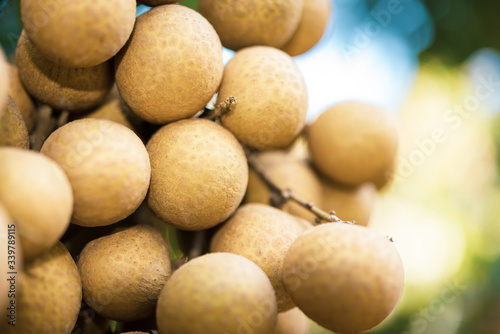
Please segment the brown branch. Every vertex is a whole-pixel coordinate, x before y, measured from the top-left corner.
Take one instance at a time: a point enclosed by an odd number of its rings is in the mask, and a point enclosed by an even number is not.
[[[223,101],[218,104],[212,109],[210,109],[206,107],[204,111],[200,116],[200,118],[204,118],[206,119],[213,120],[217,118],[219,118],[228,113],[233,109],[237,102],[236,103],[237,98],[233,96],[229,96],[226,100]]]
[[[262,167],[257,162],[254,154],[248,152],[247,157],[249,166],[257,173],[263,182],[267,185],[271,192],[278,196],[282,199],[281,204],[289,200],[294,202],[305,208],[317,216],[316,221],[317,223],[321,223],[322,221],[339,223],[340,222],[354,224],[356,223],[354,221],[350,222],[344,221],[337,217],[335,211],[326,212],[318,207],[312,202],[303,200],[299,197],[290,189],[283,189],[276,185],[266,174]]]

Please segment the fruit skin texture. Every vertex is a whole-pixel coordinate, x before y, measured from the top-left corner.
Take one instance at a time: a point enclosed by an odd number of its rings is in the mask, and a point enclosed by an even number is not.
[[[171,272],[168,245],[159,231],[150,226],[138,225],[116,233],[96,239],[88,243],[81,253],[78,263],[78,267],[82,280],[84,301],[93,309],[103,317],[119,321],[132,321],[146,318],[154,313],[157,299]]]
[[[226,252],[241,255],[256,263],[268,276],[275,290],[279,313],[295,306],[285,289],[282,280],[282,269],[284,257],[289,247],[298,236],[307,229],[303,224],[290,215],[280,210],[270,206],[256,203],[242,205],[231,218],[217,231],[212,240],[210,247],[210,252]]]
[[[245,154],[241,146],[234,136],[227,130],[214,122],[202,119],[190,119],[176,122],[165,126],[156,132],[147,144],[147,149],[150,156],[152,173],[150,191],[148,197],[148,203],[151,208],[161,219],[183,230],[200,230],[212,227],[227,219],[237,208],[244,196],[248,180],[248,168]]]
[[[33,101],[22,84],[19,77],[18,70],[16,66],[8,63],[9,71],[10,83],[9,90],[9,94],[12,96],[18,107],[25,123],[29,133],[33,129],[36,119],[36,109]]]
[[[2,49],[0,49],[0,116],[2,115],[4,106],[6,105],[7,99],[8,88],[10,83],[9,74],[7,66],[7,64],[4,53]]]
[[[0,146],[10,146],[25,149],[29,149],[29,139],[27,127],[19,110],[13,98],[9,94],[8,98],[7,105],[4,109],[3,115],[0,113]]]
[[[199,5],[199,11],[212,24],[219,35],[224,46],[230,49],[237,50],[245,47],[257,45],[265,45],[279,48],[287,42],[297,28],[300,20],[304,3],[308,1],[298,0],[276,0],[272,1],[264,0],[200,0]]]
[[[276,323],[277,311],[276,302],[273,289],[266,275],[258,266],[249,260],[239,255],[224,253],[211,253],[191,260],[175,271],[161,292],[156,311],[157,323],[160,333],[179,334],[196,334],[203,333],[210,334],[233,333],[272,334]]]
[[[313,165],[323,174],[332,180],[348,185],[358,185],[369,181],[376,182],[395,162],[398,146],[398,135],[397,126],[393,117],[389,112],[366,103],[350,101],[338,104],[326,110],[310,125],[308,132],[308,141]]]
[[[89,118],[70,122],[54,131],[43,144],[41,152],[58,162],[68,177],[72,186],[75,201],[72,223],[83,226],[101,226],[113,224],[127,217],[137,209],[145,197],[149,186],[151,170],[148,154],[144,145],[137,135],[126,127],[113,121]]]
[[[22,31],[16,50],[16,60],[21,81],[25,88],[33,98],[54,108],[59,110],[78,111],[88,110],[96,106],[103,101],[111,88],[113,83],[113,72],[112,63],[108,61],[92,67],[82,68],[73,68],[60,66],[50,61],[44,57],[28,38],[24,30]]]
[[[321,181],[323,192],[323,196],[322,200],[323,204],[322,208],[327,211],[334,210],[339,218],[345,221],[355,221],[357,225],[368,226],[375,205],[376,195],[376,188],[374,184],[370,183],[365,183],[359,186],[346,186],[334,183],[323,177]]]
[[[308,334],[309,330],[309,326],[307,317],[302,313],[299,308],[295,307],[295,308],[289,310],[278,314],[278,318],[277,325],[275,329],[274,334]]]
[[[134,26],[136,13],[136,2],[132,0],[81,0],[77,2],[44,0],[23,0],[21,4],[21,19],[28,35],[31,40],[47,59],[59,65],[76,68],[94,66],[102,63],[110,59],[121,49],[128,39]]]
[[[62,236],[69,225],[73,206],[73,196],[71,186],[67,177],[59,165],[52,160],[37,152],[15,148],[1,147],[0,153],[0,201],[17,225],[17,231],[25,258],[32,258],[43,251],[53,246]]]
[[[224,70],[223,80],[218,94],[217,103],[223,101],[231,95],[237,97],[236,104],[232,110],[221,118],[222,124],[232,132],[243,143],[258,150],[283,148],[289,146],[305,125],[308,102],[307,89],[303,77],[290,56],[284,52],[274,48],[262,46],[256,46],[240,50],[228,63]]]
[[[331,9],[331,0],[305,0],[300,22],[296,30],[293,35],[281,49],[286,52],[291,56],[297,56],[306,52],[316,45],[320,40],[325,32],[330,15]]]
[[[115,64],[116,74],[116,83],[122,97],[133,112],[146,121],[161,124],[193,116],[205,107],[219,88],[223,73],[222,48],[219,37],[208,21],[195,11],[180,5],[165,5],[156,7],[138,17],[134,30],[128,43],[117,55]]]
[[[365,227],[341,223],[328,223],[310,229],[297,238],[290,248],[285,258],[283,270],[283,281],[287,290],[298,307],[311,319],[326,328],[339,333],[357,333],[371,329],[382,322],[393,310],[401,296],[403,285],[403,267],[397,250],[387,237]]]
[[[256,161],[266,174],[276,185],[282,189],[291,189],[296,195],[313,203],[318,207],[322,207],[323,194],[322,193],[322,185],[312,169],[305,162],[292,157],[286,151],[266,151],[256,155]],[[268,186],[264,183],[256,172],[250,169],[248,185],[244,200],[245,203],[261,203],[271,205],[270,200],[271,193]],[[288,201],[282,209],[290,214],[298,216],[310,222],[314,222],[316,216],[308,210],[292,201]]]
[[[58,243],[31,261],[25,263],[24,271],[19,272],[17,279],[16,298],[16,326],[7,325],[7,321],[0,322],[0,332],[7,334],[51,334],[55,333],[62,334],[70,334],[76,322],[80,310],[82,294],[82,287],[79,274],[76,265],[67,249],[62,243]]]

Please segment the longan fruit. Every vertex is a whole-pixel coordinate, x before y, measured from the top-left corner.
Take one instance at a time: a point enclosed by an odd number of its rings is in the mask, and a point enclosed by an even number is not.
[[[273,334],[277,317],[277,307],[273,288],[266,274],[253,262],[241,256],[227,253],[211,253],[192,259],[174,272],[163,288],[157,305],[156,316],[158,328],[161,333],[178,334],[195,334],[204,333],[209,334],[234,333]]]
[[[54,109],[72,111],[80,111],[92,109],[102,102],[111,88],[113,83],[113,72],[112,63],[108,61],[92,67],[82,68],[73,68],[60,66],[50,61],[42,55],[29,39],[23,29],[19,39],[16,51],[16,60],[21,81],[24,86],[31,96],[35,99],[50,106]]]
[[[366,103],[350,101],[338,104],[326,110],[311,124],[308,130],[308,140],[312,163],[320,172],[333,181],[348,185],[356,186],[366,182],[374,182],[380,178],[395,161],[398,147],[398,132],[396,123],[393,116],[387,111]]]
[[[290,38],[298,27],[305,1],[301,0],[281,0],[277,1],[263,0],[200,0],[199,5],[199,11],[212,24],[219,35],[225,47],[233,50],[237,50],[246,47],[258,45],[265,45],[279,48],[285,44]]]
[[[46,58],[58,65],[73,68],[90,67],[98,65],[112,58],[124,45],[128,39],[133,29],[136,16],[136,2],[132,0],[80,0],[76,2],[44,0],[22,0],[21,5],[21,19],[26,32],[33,43]]]
[[[174,4],[155,7],[137,18],[136,25],[128,43],[117,55],[115,64],[116,74],[116,83],[121,96],[134,113],[148,122],[160,124],[191,117],[204,108],[216,92],[220,84],[223,72],[222,49],[219,37],[208,21],[197,12],[184,6]]]
[[[0,332],[7,334],[51,334],[55,333],[62,334],[71,334],[80,310],[82,295],[82,287],[77,267],[66,247],[61,242],[57,242],[54,246],[47,250],[31,261],[26,262],[24,270],[18,273],[16,284],[16,317],[15,326],[9,325],[6,318],[0,322]]]
[[[248,146],[259,150],[285,148],[291,144],[306,124],[306,116],[308,105],[308,97],[305,82],[300,72],[289,55],[282,51],[271,47],[257,46],[240,50],[235,55],[226,65],[222,82],[217,99],[217,104],[231,96],[236,97],[236,102],[231,111],[220,118],[224,127],[228,128],[241,142]]]
[[[295,308],[288,310],[289,311],[279,313],[277,323],[274,334],[309,334],[309,324],[308,319],[299,308],[295,307]]]
[[[10,82],[9,78],[9,74],[5,57],[3,50],[0,47],[0,117],[3,112],[3,108],[5,107],[7,100],[8,89]]]
[[[170,275],[171,271],[168,245],[160,232],[150,226],[138,225],[89,242],[82,251],[78,263],[78,267],[82,280],[84,300],[90,307],[103,317],[119,321],[132,321],[146,318],[154,313],[156,303],[162,289]]]
[[[331,0],[305,0],[301,18],[298,27],[292,36],[288,41],[281,49],[286,52],[292,57],[300,55],[306,52],[315,46],[321,39],[326,29],[331,11]]]
[[[7,104],[2,115],[0,112],[0,146],[10,146],[25,149],[29,149],[29,137],[27,128],[19,109],[13,98],[9,94]]]
[[[17,231],[25,258],[31,259],[43,251],[53,246],[62,236],[68,227],[73,208],[73,196],[71,186],[63,170],[56,162],[37,152],[16,148],[0,147],[0,197],[0,201],[15,222]]]
[[[92,118],[109,120],[120,124],[134,131],[134,129],[131,123],[128,119],[123,108],[120,99],[113,98],[102,105],[96,109],[90,112],[86,113],[81,113],[71,114],[69,118],[71,121],[84,118]]]
[[[203,119],[189,119],[175,122],[164,126],[157,131],[148,142],[147,147],[151,162],[151,183],[148,198],[148,203],[152,210],[163,220],[182,230],[203,230],[214,226],[224,221],[236,210],[243,198],[248,183],[248,167],[245,154],[239,142],[229,131],[214,122]]]
[[[404,281],[402,263],[398,251],[387,237],[365,227],[342,223],[327,223],[309,229],[296,239],[287,252],[283,267],[283,283],[296,305],[303,311],[305,315],[322,326],[335,332],[350,334],[366,331],[380,324],[394,309],[401,295]]]
[[[258,203],[250,203],[241,206],[235,213],[216,233],[211,241],[210,252],[225,252],[237,254],[245,257],[257,264],[268,276],[274,288],[279,312],[285,311],[295,306],[285,289],[282,280],[282,270],[283,260],[290,245],[302,232],[306,231],[307,227],[292,216],[280,210],[270,206]]]
[[[113,224],[127,217],[137,209],[145,197],[149,186],[151,171],[148,154],[144,145],[137,135],[126,127],[113,121],[90,118],[78,120],[68,123],[54,131],[46,140],[42,147],[41,152],[59,163],[67,175],[72,186],[74,197],[74,210],[71,222],[83,226],[101,226]]]
[[[9,93],[13,98],[15,102],[19,109],[28,131],[29,132],[33,129],[36,119],[36,109],[33,101],[22,84],[19,77],[18,71],[16,66],[8,63],[9,70],[10,84],[9,89]]]
[[[377,190],[374,184],[370,183],[365,183],[358,186],[347,186],[332,182],[323,176],[321,179],[322,190],[323,189],[322,207],[326,212],[333,210],[336,212],[337,217],[344,221],[355,221],[357,225],[368,226],[375,204]]]
[[[289,189],[293,191],[295,195],[309,202],[313,202],[316,206],[321,207],[323,198],[321,182],[314,172],[306,162],[291,157],[286,151],[268,151],[257,154],[255,158],[256,162],[263,169],[266,174],[276,185],[282,189]],[[264,183],[259,175],[250,168],[248,185],[244,200],[245,203],[260,203],[272,205],[270,200],[271,192],[268,186]],[[313,222],[316,216],[308,210],[292,201],[287,201],[282,209],[292,214]]]

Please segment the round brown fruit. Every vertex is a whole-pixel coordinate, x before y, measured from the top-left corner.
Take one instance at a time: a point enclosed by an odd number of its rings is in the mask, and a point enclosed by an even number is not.
[[[156,313],[158,327],[161,333],[178,334],[195,334],[204,333],[209,334],[234,333],[272,334],[275,327],[277,316],[277,307],[273,288],[266,274],[253,262],[241,256],[225,253],[205,254],[188,262],[175,271],[164,287],[159,298]]]
[[[134,26],[136,14],[136,2],[132,0],[81,0],[77,2],[42,0],[23,0],[21,4],[21,18],[26,32],[33,43],[46,58],[58,65],[75,68],[96,66],[112,58],[124,45],[128,39]]]
[[[286,52],[291,56],[297,56],[306,52],[316,45],[320,40],[325,32],[330,15],[331,9],[331,0],[305,0],[301,18],[299,25],[291,38],[281,49]]]
[[[154,313],[155,307],[161,291],[171,273],[168,245],[159,231],[150,226],[139,225],[99,238],[88,243],[81,253],[78,263],[78,267],[82,280],[84,301],[94,310],[103,317],[119,321],[132,321],[146,318]]]
[[[334,210],[340,219],[346,221],[355,221],[357,225],[368,226],[375,204],[377,191],[375,185],[371,183],[367,183],[357,186],[347,186],[335,183],[323,177],[321,179],[321,184],[323,189],[322,208],[327,211]]]
[[[25,149],[29,149],[29,139],[27,127],[19,110],[13,98],[9,94],[8,98],[7,105],[4,109],[4,113],[0,113],[0,146],[10,146]]]
[[[144,145],[135,133],[123,125],[107,120],[89,118],[71,122],[59,128],[50,135],[44,143],[41,152],[59,163],[67,175],[72,186],[74,197],[74,210],[71,223],[84,226],[101,226],[113,224],[127,217],[137,209],[145,197],[149,186],[151,171],[148,154]]]
[[[154,134],[146,146],[150,156],[152,173],[150,191],[148,197],[149,206],[163,220],[183,230],[202,230],[215,226],[228,218],[236,209],[242,200],[247,186],[248,178],[248,168],[245,154],[240,144],[230,132],[214,122],[202,119],[189,119],[172,123],[163,127]]]
[[[398,132],[394,117],[387,111],[366,103],[358,102],[343,102],[328,109],[319,116],[311,125],[308,131],[308,141],[312,162],[317,169],[331,180],[348,185],[359,185],[365,182],[375,182],[394,164],[398,147]]]
[[[241,142],[250,147],[261,150],[283,148],[289,146],[305,126],[308,103],[307,89],[303,77],[290,56],[282,51],[271,47],[257,46],[243,49],[237,52],[225,67],[223,79],[218,95],[217,102],[220,103],[230,96],[236,97],[236,103],[232,110],[221,118],[222,124],[232,132]]]
[[[73,206],[73,196],[70,183],[61,167],[53,161],[40,153],[16,148],[1,147],[0,153],[0,201],[16,224],[17,231],[25,258],[32,258],[55,244],[62,236],[69,225]]]
[[[204,108],[216,92],[221,82],[223,70],[222,55],[222,48],[219,37],[208,21],[195,11],[183,6],[174,4],[155,7],[139,17],[129,41],[116,57],[116,83],[122,97],[133,112],[148,122],[162,124],[185,118],[191,117]]]
[[[8,63],[9,69],[10,83],[9,90],[9,94],[12,96],[18,107],[25,123],[29,133],[33,129],[36,119],[36,109],[33,101],[22,84],[19,77],[18,70],[16,66]]]
[[[237,50],[248,46],[263,45],[275,47],[279,48],[287,42],[296,30],[300,20],[304,3],[308,1],[298,0],[283,0],[279,1],[259,0],[234,0],[230,1],[222,0],[200,0],[199,5],[199,11],[212,24],[222,40],[222,44],[229,49]]]
[[[15,326],[9,325],[7,320],[0,322],[0,332],[7,334],[51,334],[55,333],[64,334],[71,334],[80,310],[82,295],[82,287],[77,267],[66,247],[59,242],[31,261],[25,263],[25,269],[18,274],[17,280],[15,305],[16,309],[16,315]]]
[[[309,326],[308,319],[299,308],[296,307],[292,309],[278,314],[278,319],[274,334],[309,334]]]
[[[282,189],[290,189],[298,196],[311,202],[322,208],[322,202],[323,196],[321,183],[316,175],[306,162],[297,159],[291,156],[285,151],[268,151],[257,154],[255,158],[258,165],[263,169],[265,173],[276,185]],[[244,200],[245,203],[261,203],[271,205],[271,192],[267,186],[256,172],[250,169],[248,185]],[[316,217],[313,213],[303,207],[292,201],[287,201],[282,209],[287,212],[313,222]]]
[[[19,39],[16,51],[16,60],[21,81],[25,88],[33,98],[54,108],[59,110],[76,111],[88,110],[96,106],[103,101],[111,88],[113,83],[113,69],[110,61],[92,67],[84,68],[72,68],[57,65],[44,57],[29,39],[23,30]]]
[[[282,272],[283,260],[289,247],[298,236],[307,229],[302,222],[298,221],[292,216],[282,211],[267,205],[253,203],[241,206],[231,218],[217,231],[212,240],[210,247],[210,252],[226,252],[241,255],[256,263],[268,276],[274,288],[279,312],[285,311],[294,307],[295,305],[286,291],[282,281]]]
[[[284,260],[283,273],[283,283],[295,303],[308,317],[322,326],[335,332],[350,334],[366,331],[380,324],[394,309],[401,295],[403,286],[403,268],[398,251],[387,237],[365,227],[341,223],[328,223],[310,229],[297,238],[291,246]]]

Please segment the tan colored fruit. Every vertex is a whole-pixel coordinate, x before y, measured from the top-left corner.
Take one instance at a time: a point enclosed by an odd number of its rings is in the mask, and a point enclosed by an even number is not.
[[[156,132],[147,144],[147,149],[150,155],[152,172],[150,190],[148,198],[149,207],[163,220],[183,230],[200,230],[212,227],[227,219],[236,209],[242,200],[245,192],[248,180],[248,168],[245,154],[240,144],[232,134],[221,126],[211,121],[200,119],[191,119],[176,122],[165,126]]]
[[[28,131],[25,123],[17,105],[12,97],[9,94],[6,108],[5,106],[3,114],[0,114],[0,146],[10,146],[25,149],[29,149],[29,140]]]
[[[395,161],[398,145],[398,131],[393,115],[386,111],[369,104],[358,102],[343,102],[328,109],[319,116],[311,125],[308,131],[308,142],[313,164],[319,171],[332,180],[349,185],[359,185],[365,182],[376,182]]]
[[[10,81],[9,78],[9,74],[5,57],[3,50],[3,49],[0,48],[0,117],[3,112],[3,108],[5,107],[7,100],[8,89]]]
[[[327,212],[334,210],[339,218],[345,221],[355,221],[357,225],[368,226],[374,207],[377,193],[375,185],[371,183],[365,183],[359,186],[347,186],[334,183],[323,177],[321,180],[323,191],[322,208]]]
[[[150,226],[139,225],[89,242],[82,251],[78,263],[78,267],[82,280],[84,301],[93,309],[103,317],[119,321],[132,321],[145,318],[153,314],[161,291],[171,272],[168,246],[160,232]]]
[[[10,302],[9,294],[10,284],[7,274],[9,272],[19,270],[23,261],[20,250],[20,242],[16,238],[14,222],[0,202],[0,246],[3,251],[0,254],[0,268],[1,272],[0,281],[0,306],[4,311]],[[9,255],[9,250],[15,252]],[[9,265],[15,266],[9,269]],[[13,256],[13,258],[8,258],[8,256]],[[9,240],[11,248],[9,248]],[[19,247],[15,247],[17,243]],[[10,228],[11,233],[8,232]],[[13,235],[10,238],[9,235]]]
[[[59,165],[45,156],[37,152],[14,148],[1,147],[0,152],[0,200],[17,225],[18,233],[25,258],[32,258],[43,251],[53,246],[61,237],[68,227],[73,207],[73,197],[71,187],[67,177]]]
[[[304,3],[308,1],[298,0],[276,0],[272,1],[264,0],[200,0],[199,5],[199,10],[202,15],[206,17],[214,27],[221,39],[224,46],[230,49],[237,50],[245,47],[257,45],[265,45],[279,48],[287,42],[297,28],[300,20]]]
[[[288,41],[281,49],[292,56],[297,56],[306,52],[316,45],[320,40],[325,32],[330,15],[331,9],[331,0],[305,0],[300,22],[292,37]]]
[[[195,11],[183,6],[173,4],[155,7],[138,18],[133,32],[129,41],[116,57],[116,83],[122,97],[132,111],[145,120],[153,123],[162,124],[193,116],[209,102],[219,87],[223,73],[222,48],[219,37],[208,21]]]
[[[29,37],[34,44],[47,59],[59,65],[75,68],[96,66],[112,58],[124,45],[128,39],[134,26],[136,13],[136,2],[132,0],[81,0],[77,2],[42,0],[24,0],[21,4],[21,18],[25,29]]]
[[[283,282],[296,305],[311,319],[326,328],[339,333],[358,333],[375,327],[388,317],[395,307],[401,295],[403,286],[403,267],[397,250],[388,238],[366,227],[340,223],[329,223],[312,228],[299,236],[291,246],[285,258],[283,269]]]
[[[282,270],[283,260],[290,245],[306,228],[303,224],[287,213],[267,205],[252,203],[241,206],[231,218],[217,231],[212,240],[210,247],[210,252],[226,252],[241,255],[256,263],[268,276],[275,290],[279,312],[285,311],[292,308],[294,304],[284,287],[282,281]]]
[[[229,113],[221,118],[222,124],[232,132],[243,143],[249,146],[260,150],[282,148],[289,146],[305,125],[308,102],[307,89],[303,77],[290,56],[280,50],[271,47],[257,46],[240,50],[228,63],[224,70],[223,80],[218,94],[217,103],[223,101],[230,96],[237,97],[236,104]]]
[[[256,157],[256,162],[264,171],[267,177],[271,179],[276,185],[282,189],[290,189],[298,196],[307,201],[313,202],[317,206],[322,207],[322,202],[323,196],[321,183],[315,173],[304,161],[298,160],[292,157],[286,151],[270,151],[259,153]],[[245,203],[260,203],[272,205],[270,200],[271,194],[268,186],[264,183],[259,175],[254,170],[250,169],[248,185],[244,200]],[[316,216],[308,210],[292,201],[288,201],[282,209],[292,214],[303,218],[310,222],[314,222]]]
[[[275,329],[274,334],[309,334],[309,326],[307,317],[302,313],[299,308],[296,307],[292,309],[278,314],[278,318],[277,325]]]
[[[35,124],[36,118],[36,109],[33,101],[25,89],[20,80],[16,65],[8,64],[9,70],[10,84],[9,89],[9,93],[13,98],[20,111],[29,133],[32,130]]]
[[[77,320],[82,298],[82,287],[79,274],[76,265],[68,251],[62,243],[58,243],[31,261],[26,263],[24,271],[20,272],[17,277],[16,296],[16,317],[15,326],[8,325],[7,320],[0,322],[0,332],[7,334],[55,334],[70,334]]]
[[[80,111],[92,109],[102,102],[110,90],[113,83],[113,71],[111,62],[106,62],[92,67],[84,68],[74,68],[59,66],[45,58],[31,42],[24,31],[23,31],[18,42],[16,53],[16,60],[21,81],[25,88],[34,99],[47,104],[56,109],[72,111]]]
[[[86,113],[76,113],[70,115],[70,121],[85,118],[92,118],[109,120],[120,124],[132,130],[134,130],[132,125],[126,116],[125,111],[122,107],[122,104],[120,100],[115,97],[96,109],[90,112]]]
[[[101,226],[113,224],[127,217],[137,209],[145,197],[149,186],[151,171],[148,154],[143,143],[134,132],[122,125],[111,121],[91,118],[70,122],[54,131],[47,139],[43,145],[41,152],[58,162],[68,176],[73,189],[75,202],[72,223],[84,226]]]
[[[174,272],[162,291],[157,306],[156,315],[158,327],[161,333],[176,334],[203,334],[238,333],[272,334],[276,323],[277,313],[276,300],[272,286],[264,272],[255,264],[244,257],[233,254],[223,253],[215,253],[201,256],[190,261]]]

